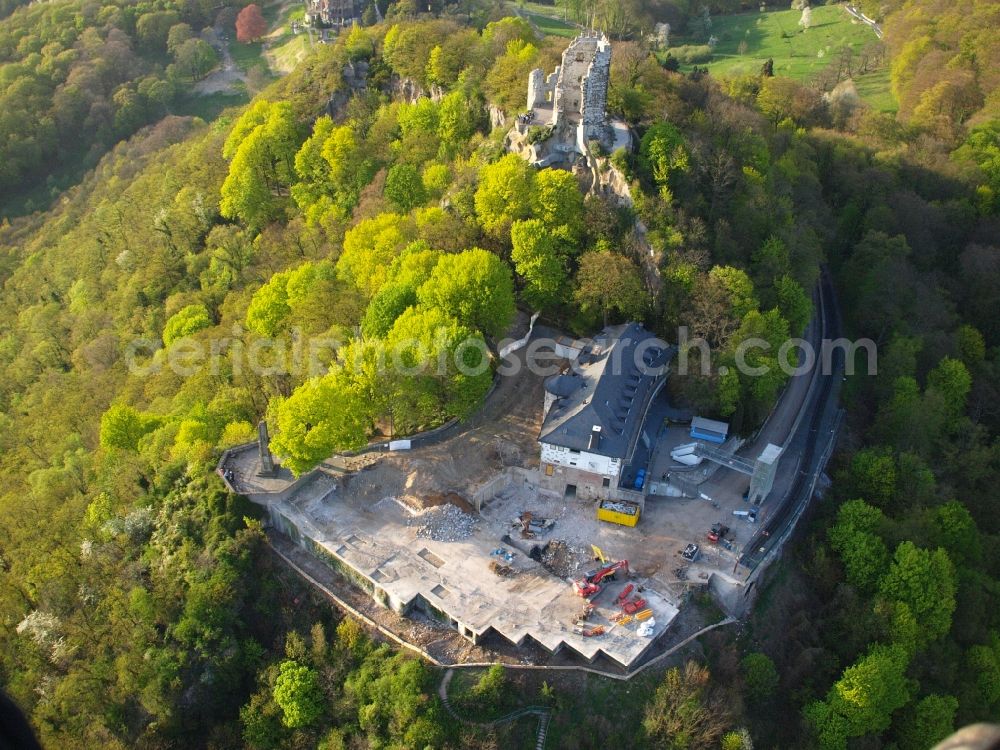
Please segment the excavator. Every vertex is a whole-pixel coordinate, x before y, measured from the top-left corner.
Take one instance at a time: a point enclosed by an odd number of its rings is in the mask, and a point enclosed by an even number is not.
[[[588,573],[582,578],[573,582],[574,589],[579,596],[588,599],[595,597],[602,589],[602,582],[606,579],[614,580],[616,574],[620,569],[627,576],[629,572],[629,565],[627,560],[622,560],[605,565]]]

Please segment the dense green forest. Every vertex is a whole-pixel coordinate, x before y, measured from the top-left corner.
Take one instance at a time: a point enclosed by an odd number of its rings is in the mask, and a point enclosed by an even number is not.
[[[638,318],[670,340],[681,323],[713,344],[711,373],[672,378],[673,396],[749,432],[765,418],[784,379],[718,372],[748,335],[777,343],[801,331],[812,313],[809,293],[825,262],[837,278],[848,332],[879,344],[879,374],[846,383],[848,417],[829,492],[772,578],[742,638],[711,640],[703,667],[671,671],[640,695],[642,727],[618,727],[599,712],[575,712],[561,746],[746,747],[738,728],[748,726],[756,747],[924,747],[960,723],[997,717],[1000,705],[1000,565],[995,488],[1000,472],[999,211],[1000,137],[989,33],[990,5],[911,0],[885,18],[898,119],[777,76],[725,78],[666,70],[638,40],[616,43],[608,105],[639,135],[636,151],[601,158],[630,180],[634,212],[581,192],[571,172],[535,170],[503,149],[504,128],[491,131],[489,109],[520,113],[531,68],[552,69],[564,45],[512,17],[470,27],[461,15],[414,18],[399,4],[386,23],[345,32],[243,108],[206,124],[140,92],[178,80],[166,47],[179,23],[198,32],[214,10],[197,6],[33,4],[0,21],[4,90],[4,184],[20,188],[67,164],[97,164],[53,209],[0,225],[0,680],[50,747],[493,747],[498,737],[454,723],[440,705],[431,668],[373,642],[350,620],[339,620],[272,559],[254,506],[228,495],[210,469],[219,449],[250,439],[257,419],[269,419],[276,452],[297,472],[394,429],[403,434],[473,413],[490,384],[490,359],[519,306],[575,333],[590,333],[603,322]],[[402,341],[404,365],[450,353],[469,340],[468,365],[487,364],[477,376],[455,370],[399,375],[374,366]],[[286,352],[300,339],[341,342],[318,351],[311,367]],[[645,226],[663,288],[653,295],[636,218]],[[367,88],[351,92],[341,74],[347,62],[368,62]],[[500,701],[504,680],[494,672],[473,691],[485,702]],[[61,98],[73,85],[74,119],[60,126]],[[133,99],[144,104],[118,127],[117,107]],[[436,96],[400,97],[401,78]],[[248,351],[267,367],[246,367]]]
[[[94,165],[114,144],[174,110],[193,80],[202,77],[217,64],[217,52],[203,37],[202,30],[211,27],[225,7],[210,2],[113,2],[102,4],[78,0],[73,2],[37,3],[17,8],[0,25],[0,196],[0,217],[25,206],[16,200],[40,185],[54,190],[65,172],[75,175]],[[55,196],[42,194],[38,202]]]

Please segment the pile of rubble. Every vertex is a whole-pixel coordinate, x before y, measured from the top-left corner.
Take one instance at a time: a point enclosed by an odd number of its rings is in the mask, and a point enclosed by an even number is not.
[[[563,540],[553,540],[546,544],[542,552],[540,561],[544,567],[559,578],[566,578],[573,577],[581,571],[586,554],[582,549],[574,548]]]
[[[410,523],[417,523],[421,524],[417,530],[417,537],[428,538],[437,541],[458,541],[468,538],[474,532],[477,522],[476,517],[463,511],[451,504],[446,504],[426,511],[417,518],[411,519]]]

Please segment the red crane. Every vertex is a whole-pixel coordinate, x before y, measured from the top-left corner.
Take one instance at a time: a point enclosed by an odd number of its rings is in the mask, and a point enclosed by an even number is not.
[[[588,573],[581,579],[574,581],[574,589],[579,596],[589,599],[597,595],[602,589],[601,582],[607,578],[614,579],[617,572],[622,569],[627,576],[629,572],[629,565],[627,560],[621,560],[597,569]]]

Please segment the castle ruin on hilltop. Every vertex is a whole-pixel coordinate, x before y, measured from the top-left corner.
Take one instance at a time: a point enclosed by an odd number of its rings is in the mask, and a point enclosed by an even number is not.
[[[607,99],[612,51],[610,42],[604,34],[596,31],[585,31],[574,39],[563,53],[561,64],[548,76],[539,68],[530,72],[528,84],[527,111],[519,116],[509,139],[511,149],[520,152],[535,166],[546,166],[561,162],[569,166],[579,157],[589,156],[591,144],[597,143],[607,153],[629,144],[629,133],[625,124],[608,118]]]

